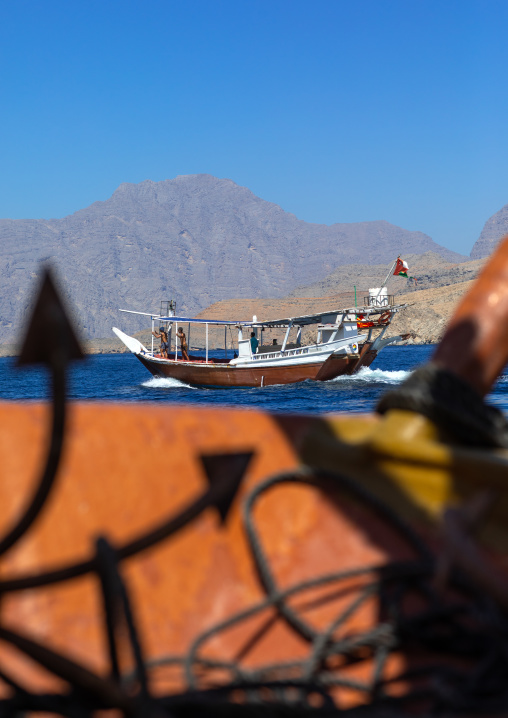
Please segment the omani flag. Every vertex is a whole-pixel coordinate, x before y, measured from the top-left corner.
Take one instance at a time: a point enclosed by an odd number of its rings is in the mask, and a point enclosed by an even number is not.
[[[407,263],[399,258],[398,256],[397,261],[393,275],[408,278],[408,274],[407,273],[409,268]]]

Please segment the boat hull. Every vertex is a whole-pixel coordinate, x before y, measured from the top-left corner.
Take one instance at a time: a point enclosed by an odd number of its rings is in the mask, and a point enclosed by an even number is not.
[[[353,374],[363,366],[368,366],[374,359],[378,352],[369,351],[370,345],[365,344],[359,354],[349,355],[331,355],[324,361],[291,365],[251,366],[244,367],[235,365],[189,361],[154,359],[142,354],[136,354],[137,358],[155,377],[172,378],[194,386],[217,387],[257,387],[295,383],[307,380],[326,381],[342,375]]]

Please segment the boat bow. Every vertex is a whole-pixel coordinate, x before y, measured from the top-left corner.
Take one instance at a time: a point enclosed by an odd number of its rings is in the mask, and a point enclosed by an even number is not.
[[[113,326],[112,330],[115,334],[132,353],[136,354],[147,353],[148,351],[144,345],[136,339],[126,334],[117,328]]]

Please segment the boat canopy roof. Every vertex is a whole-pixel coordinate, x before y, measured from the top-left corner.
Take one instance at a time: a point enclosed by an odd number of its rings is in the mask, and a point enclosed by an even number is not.
[[[374,306],[334,309],[330,309],[320,313],[264,321],[228,320],[195,318],[182,316],[165,316],[156,314],[125,309],[119,309],[123,312],[147,316],[160,322],[169,322],[241,327],[269,328],[286,327],[290,325],[297,326],[304,326],[314,324],[334,324],[346,315],[356,315],[360,314],[364,316],[382,313],[388,311],[397,311],[406,305]]]
[[[227,326],[253,326],[253,321],[236,321],[213,319],[201,319],[182,316],[167,316],[144,312],[140,312],[126,309],[120,309],[121,312],[147,316],[154,320],[162,322],[192,323],[197,324],[203,324]],[[260,323],[254,323],[256,326]]]
[[[348,315],[352,318],[361,315],[364,317],[373,314],[380,314],[387,311],[397,311],[405,305],[385,305],[377,307],[355,307],[335,309],[331,309],[318,313],[287,318],[276,319],[252,323],[252,325],[258,327],[271,328],[288,326],[290,324],[297,326],[304,326],[314,324],[334,324],[339,322]]]

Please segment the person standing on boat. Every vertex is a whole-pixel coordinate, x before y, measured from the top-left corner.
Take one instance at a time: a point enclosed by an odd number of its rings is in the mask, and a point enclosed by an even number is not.
[[[252,354],[256,354],[258,349],[259,343],[254,331],[252,331],[250,337],[250,341]]]
[[[189,358],[187,350],[187,342],[185,333],[184,333],[182,328],[180,328],[177,333],[177,335],[180,340],[180,345],[183,359],[189,362]]]
[[[153,336],[161,339],[160,353],[163,358],[169,358],[169,354],[168,337],[167,333],[163,326],[158,327],[160,332],[152,331]]]

